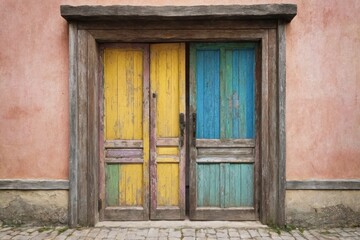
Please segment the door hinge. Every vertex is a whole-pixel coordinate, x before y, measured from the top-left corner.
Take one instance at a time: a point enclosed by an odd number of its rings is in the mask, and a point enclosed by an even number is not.
[[[98,199],[98,210],[99,212],[102,208],[102,199]]]

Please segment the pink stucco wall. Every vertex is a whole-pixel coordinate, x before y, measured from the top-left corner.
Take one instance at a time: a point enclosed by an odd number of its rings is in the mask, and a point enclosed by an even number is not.
[[[298,14],[287,27],[287,106],[286,110],[287,138],[287,179],[313,179],[360,178],[360,14],[360,1],[356,0],[341,1],[337,0],[290,0],[286,1],[262,0],[184,0],[180,1],[160,0],[109,1],[91,0],[74,1],[0,0],[0,13],[2,17],[0,24],[0,178],[35,178],[68,179],[68,140],[69,134],[68,101],[68,45],[67,22],[60,16],[59,9],[60,4],[117,4],[140,5],[189,5],[273,3],[298,3]]]

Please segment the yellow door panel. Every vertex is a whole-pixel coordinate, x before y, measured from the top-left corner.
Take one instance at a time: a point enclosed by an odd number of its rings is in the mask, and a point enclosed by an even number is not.
[[[103,118],[103,141],[111,143],[104,146],[103,152],[104,160],[105,184],[103,196],[105,196],[105,205],[100,214],[102,219],[107,220],[147,220],[149,216],[149,146],[149,67],[148,61],[149,57],[148,45],[143,44],[131,45],[120,45],[117,47],[105,48],[103,57],[104,65],[103,73],[104,77]]]

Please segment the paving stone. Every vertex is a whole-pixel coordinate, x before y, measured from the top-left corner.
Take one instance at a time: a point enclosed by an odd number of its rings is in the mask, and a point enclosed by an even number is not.
[[[267,229],[259,229],[257,230],[261,237],[270,237],[269,230]]]
[[[183,237],[182,240],[195,240],[195,237]]]
[[[252,238],[251,237],[250,233],[246,230],[239,230],[239,232],[240,238],[244,239],[248,238]]]
[[[182,236],[181,230],[174,229],[170,229],[168,235],[170,239],[175,238],[181,238]]]
[[[64,240],[69,236],[65,235],[67,236],[63,235],[60,235],[56,236],[54,240]]]
[[[195,229],[185,228],[181,230],[183,237],[191,237],[195,238]]]
[[[203,229],[197,229],[195,235],[196,233],[196,238],[205,238],[206,236],[206,231]]]
[[[231,238],[240,237],[240,234],[234,229],[229,229],[228,233]]]
[[[159,237],[158,240],[168,240],[168,238],[166,237]]]
[[[281,239],[286,240],[294,240],[296,239],[292,236],[281,236]]]
[[[248,231],[251,236],[251,237],[255,238],[256,237],[260,237],[260,235],[257,230],[248,230]]]
[[[148,232],[147,237],[156,237],[154,238],[158,237],[159,231],[159,229],[157,228],[150,228]]]
[[[211,234],[207,233],[206,236],[208,238],[212,238],[216,239],[216,234]]]

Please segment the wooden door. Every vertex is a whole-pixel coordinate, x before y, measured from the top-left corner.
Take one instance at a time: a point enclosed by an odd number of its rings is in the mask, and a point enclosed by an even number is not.
[[[101,175],[106,186],[100,186],[101,199],[105,199],[101,213],[103,220],[145,220],[149,218],[149,121],[149,53],[147,45],[118,45],[118,48],[105,48],[103,56],[104,70],[104,89],[102,125],[103,128],[101,132],[103,145],[102,153],[103,165],[105,170]]]
[[[255,45],[250,43],[210,43],[208,44],[191,44],[190,49],[190,107],[191,131],[190,142],[191,146],[190,181],[190,219],[205,220],[255,220],[254,187],[255,137],[256,132],[255,125]]]
[[[150,60],[151,72],[150,76],[151,82],[151,165],[151,207],[151,219],[183,219],[185,216],[185,140],[185,77],[185,44],[153,44],[150,48],[151,56]]]

